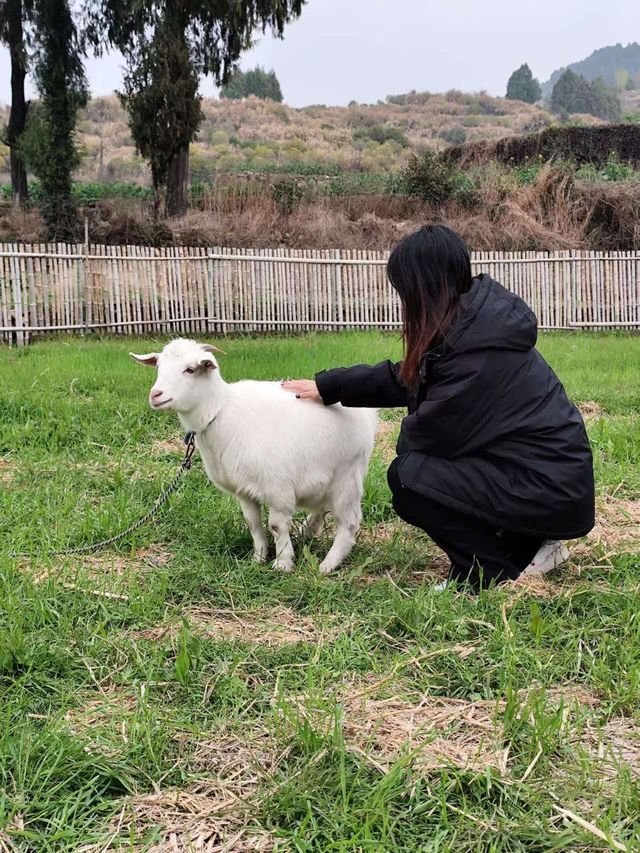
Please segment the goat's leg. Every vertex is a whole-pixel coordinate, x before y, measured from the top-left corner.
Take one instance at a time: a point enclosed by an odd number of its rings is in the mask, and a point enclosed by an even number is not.
[[[319,568],[321,573],[326,574],[335,570],[350,553],[355,543],[362,519],[361,506],[362,482],[352,481],[345,483],[343,489],[338,488],[333,491],[338,494],[334,499],[331,509],[337,521],[337,531],[331,548]]]
[[[259,504],[252,500],[243,496],[237,496],[238,501],[242,509],[243,514],[249,528],[253,541],[254,555],[254,559],[258,562],[262,563],[266,562],[268,554],[268,542],[262,524],[262,519],[261,508]]]
[[[276,549],[276,557],[274,565],[278,569],[288,572],[293,569],[294,559],[294,551],[290,536],[290,530],[293,513],[289,511],[280,509],[270,508],[269,513],[269,528],[274,538]]]
[[[312,510],[307,516],[302,527],[302,538],[305,541],[318,537],[322,532],[324,525],[325,513],[323,509]]]

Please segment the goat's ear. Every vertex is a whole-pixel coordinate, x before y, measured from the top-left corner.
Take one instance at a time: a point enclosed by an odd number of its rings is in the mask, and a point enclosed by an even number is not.
[[[199,358],[199,365],[201,369],[208,371],[217,369],[217,365],[214,358],[209,355],[204,355]]]
[[[211,344],[202,344],[201,347],[204,351],[209,352],[217,352],[226,355],[226,352]]]
[[[129,354],[133,359],[142,364],[149,366],[156,366],[158,361],[159,353],[151,353],[142,355],[130,352]]]

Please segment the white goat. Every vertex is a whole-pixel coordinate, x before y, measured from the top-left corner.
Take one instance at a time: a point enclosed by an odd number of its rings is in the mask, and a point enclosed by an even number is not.
[[[255,560],[265,562],[269,546],[262,526],[261,507],[268,506],[268,523],[276,544],[276,567],[289,572],[293,568],[294,552],[289,533],[293,515],[297,508],[309,510],[304,529],[306,538],[320,534],[327,510],[337,518],[337,532],[331,548],[320,567],[323,574],[333,571],[350,553],[360,526],[363,483],[373,446],[377,418],[375,410],[345,408],[300,401],[277,382],[243,381],[228,384],[223,380],[211,346],[177,338],[164,347],[161,353],[130,356],[144,364],[157,367],[157,377],[148,397],[153,410],[176,410],[184,429],[196,431],[196,441],[209,479],[220,489],[237,497],[253,538]]]

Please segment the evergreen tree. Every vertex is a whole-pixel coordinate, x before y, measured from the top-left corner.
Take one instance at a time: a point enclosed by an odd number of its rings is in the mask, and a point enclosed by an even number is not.
[[[541,88],[538,80],[534,78],[528,64],[525,63],[512,73],[509,79],[507,86],[506,98],[521,101],[532,104],[541,99]]]
[[[282,102],[283,96],[279,82],[273,70],[268,73],[258,66],[254,69],[244,73],[238,69],[232,73],[227,83],[222,86],[220,93],[221,97],[232,99],[240,99],[250,96]]]
[[[578,112],[577,105],[579,104],[581,97],[580,91],[581,87],[581,81],[586,82],[572,71],[568,68],[561,76],[553,89],[550,102],[551,107],[554,111],[559,113],[563,112],[568,113]]]
[[[608,88],[602,79],[598,79],[590,83],[579,75],[568,69],[560,78],[554,87],[551,99],[551,106],[554,111],[567,114],[584,113],[610,121],[615,121],[619,120],[621,112],[620,102],[615,92]]]
[[[280,84],[274,70],[271,70],[268,74],[268,92],[267,97],[271,100],[281,103],[283,100],[283,95]]]
[[[6,45],[9,51],[11,70],[11,105],[4,141],[10,149],[10,165],[12,197],[16,206],[24,206],[28,201],[27,174],[23,156],[20,151],[21,138],[26,126],[28,111],[28,103],[25,97],[25,79],[27,71],[27,42],[25,26],[32,12],[31,0],[4,0],[0,4],[0,41]]]
[[[72,196],[72,172],[80,160],[75,144],[75,128],[78,111],[86,104],[88,94],[82,59],[82,51],[68,0],[34,0],[35,80],[41,99],[41,149],[44,153],[33,165],[42,187],[42,212],[49,240],[72,241],[76,237],[78,225],[77,211]]]
[[[593,115],[611,122],[616,122],[620,120],[621,116],[621,105],[617,93],[606,85],[605,81],[601,78],[598,78],[590,84],[591,95],[589,112]]]
[[[150,41],[140,40],[125,75],[123,92],[118,94],[129,115],[129,126],[139,152],[150,164],[154,194],[154,211],[156,218],[160,210],[162,189],[168,186],[170,193],[176,182],[170,182],[171,169],[186,168],[179,156],[194,138],[202,116],[197,78],[190,61],[187,46],[179,33],[171,32],[164,24],[157,27]],[[176,204],[170,197],[164,202],[167,210],[175,208]]]
[[[270,28],[276,36],[282,36],[286,23],[300,14],[305,0],[238,0],[212,3],[208,0],[85,0],[91,21],[87,33],[97,50],[106,42],[122,51],[129,59],[128,77],[131,83],[139,75],[137,65],[144,60],[147,66],[152,62],[149,55],[153,45],[156,49],[170,35],[176,39],[182,56],[188,55],[188,61],[183,61],[175,68],[180,78],[173,81],[173,93],[184,101],[173,105],[183,118],[195,114],[198,96],[190,83],[202,75],[211,74],[218,85],[227,81],[242,52],[249,48],[256,28]],[[170,163],[167,174],[167,211],[171,216],[186,212],[187,202],[189,150],[186,135],[180,137],[180,148],[169,153]],[[148,116],[150,121],[166,122],[166,113]],[[167,137],[159,127],[155,133],[156,145]],[[147,143],[142,139],[135,139],[140,151]],[[155,33],[164,28],[164,36],[158,39]],[[184,122],[184,128],[191,128],[191,120]],[[139,121],[132,121],[132,128],[140,127]]]
[[[235,69],[231,74],[227,82],[220,88],[220,96],[224,98],[239,100],[247,96],[246,75],[239,69]]]

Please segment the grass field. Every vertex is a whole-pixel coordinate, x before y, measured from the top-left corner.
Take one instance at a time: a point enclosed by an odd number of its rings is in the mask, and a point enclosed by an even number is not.
[[[434,595],[431,582],[447,570],[430,541],[394,520],[384,475],[402,412],[385,412],[366,488],[363,532],[344,570],[329,578],[317,574],[328,534],[299,556],[296,572],[288,576],[250,562],[251,541],[236,503],[208,485],[198,460],[166,512],[134,535],[126,547],[84,559],[46,558],[46,551],[94,541],[137,519],[173,475],[182,454],[177,420],[151,412],[145,400],[154,374],[133,364],[125,353],[155,347],[147,341],[63,339],[0,352],[0,851],[105,851],[112,850],[529,851],[640,850],[640,337],[546,336],[540,346],[586,414],[596,461],[600,514],[595,534],[575,546],[571,565],[544,579],[512,584],[471,597],[451,590]],[[364,333],[320,337],[229,340],[222,366],[226,378],[279,378],[400,353],[396,338]],[[31,551],[33,558],[11,558],[10,551]]]

